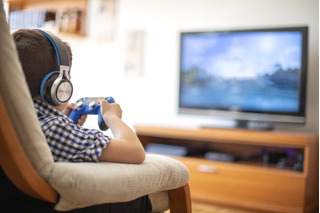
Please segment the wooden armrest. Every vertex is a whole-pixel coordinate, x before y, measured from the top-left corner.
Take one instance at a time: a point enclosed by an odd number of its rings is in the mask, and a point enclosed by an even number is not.
[[[168,192],[169,199],[170,213],[190,213],[192,212],[191,205],[191,201],[189,185],[187,184],[183,186],[176,189],[170,190]]]

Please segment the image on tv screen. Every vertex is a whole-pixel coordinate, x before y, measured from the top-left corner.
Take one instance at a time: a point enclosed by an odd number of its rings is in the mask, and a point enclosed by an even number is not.
[[[205,33],[182,33],[181,38],[180,90],[180,106],[192,108],[225,109],[238,111],[295,112],[299,111],[299,92],[301,67],[302,43],[302,33],[297,31],[280,32],[274,31],[270,32],[266,31],[262,32]]]

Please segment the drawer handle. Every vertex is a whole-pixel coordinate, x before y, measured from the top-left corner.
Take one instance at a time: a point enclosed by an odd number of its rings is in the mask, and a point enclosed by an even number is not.
[[[200,166],[199,164],[198,169],[200,172],[209,173],[217,173],[217,168],[213,166],[201,165]]]

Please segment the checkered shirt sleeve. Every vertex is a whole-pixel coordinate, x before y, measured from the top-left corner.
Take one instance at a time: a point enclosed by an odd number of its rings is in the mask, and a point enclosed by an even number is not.
[[[52,153],[54,160],[57,162],[67,161],[72,162],[98,162],[101,154],[104,148],[106,147],[110,140],[111,139],[100,131],[95,129],[90,129],[84,128],[73,123],[73,121],[61,112],[50,106],[40,101],[34,100],[34,103],[42,130],[46,138]]]

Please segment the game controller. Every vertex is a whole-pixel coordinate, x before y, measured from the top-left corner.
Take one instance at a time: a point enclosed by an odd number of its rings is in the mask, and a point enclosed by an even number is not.
[[[93,97],[87,98],[89,97],[84,97],[82,98],[81,98],[76,101],[77,109],[70,112],[69,117],[70,118],[72,119],[74,123],[77,123],[81,115],[88,114],[93,114],[98,115],[98,123],[100,130],[102,130],[104,131],[108,129],[101,114],[100,104],[98,103],[98,99],[97,97]],[[115,103],[115,101],[113,97],[107,97],[103,99],[107,100],[110,103]]]

